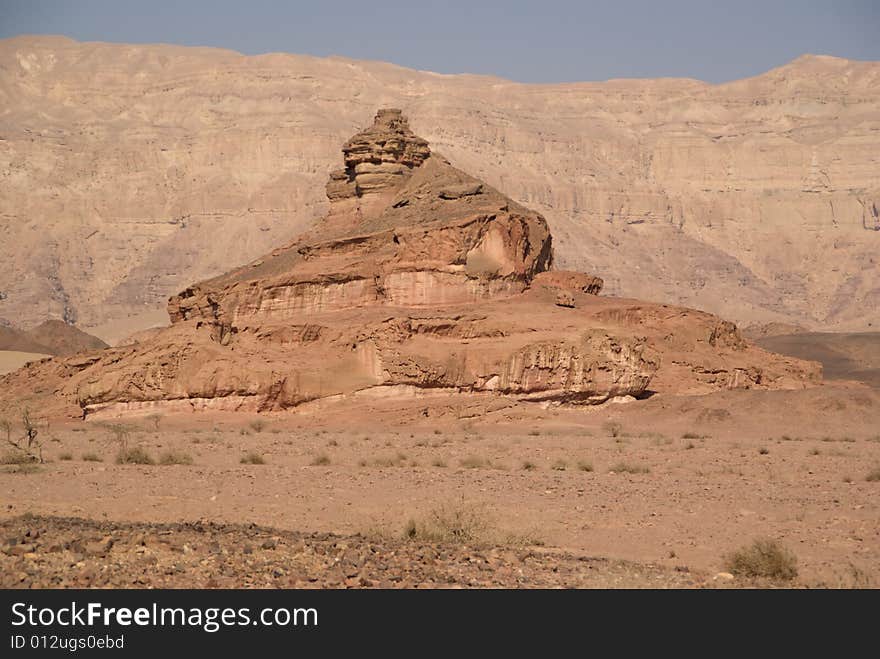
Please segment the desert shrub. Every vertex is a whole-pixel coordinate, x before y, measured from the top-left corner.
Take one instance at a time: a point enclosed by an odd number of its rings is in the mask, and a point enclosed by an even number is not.
[[[158,431],[160,422],[162,418],[162,415],[157,413],[147,415],[146,420],[152,423],[154,431]]]
[[[609,421],[604,423],[602,427],[605,432],[612,437],[616,438],[621,435],[623,430],[622,425],[618,422],[613,421]]]
[[[377,457],[373,462],[373,466],[381,468],[396,467],[402,466],[407,459],[407,455],[402,452],[398,452],[397,454],[393,455]]]
[[[331,459],[326,453],[322,453],[315,456],[312,460],[310,464],[313,466],[326,466],[331,464]]]
[[[69,452],[64,452],[60,454],[59,453],[58,459],[61,461],[69,461],[73,460],[73,454]]]
[[[485,513],[476,507],[462,506],[445,506],[432,510],[424,520],[419,521],[412,519],[407,522],[404,528],[404,538],[430,542],[457,543],[471,544],[487,541],[491,525]]]
[[[584,460],[579,460],[577,463],[577,470],[584,472],[591,472],[595,470],[592,463],[588,461]]]
[[[255,452],[250,452],[240,458],[240,463],[243,464],[258,465],[262,465],[266,463],[266,462],[262,455]]]
[[[743,547],[726,557],[725,565],[730,573],[741,576],[765,578],[779,580],[791,580],[797,576],[797,560],[794,554],[771,539],[758,539],[748,546]]]
[[[529,471],[536,470],[538,466],[534,463],[530,461],[527,460],[522,463],[521,468],[524,470]]]
[[[681,439],[704,439],[705,435],[690,431],[689,431],[682,434]]]
[[[268,425],[266,421],[262,419],[257,419],[249,422],[249,427],[253,430],[258,433],[262,432]]]
[[[563,471],[567,468],[567,464],[564,460],[558,459],[551,465],[551,469],[558,471]]]
[[[866,477],[866,481],[871,482],[880,482],[880,467],[876,467],[869,472]]]
[[[94,452],[87,452],[89,453],[84,453],[81,457],[82,460],[88,462],[103,462],[102,458]]]
[[[460,466],[464,468],[471,469],[485,468],[489,467],[489,462],[484,458],[478,456],[470,455],[460,460]]]
[[[0,464],[7,465],[20,465],[33,463],[37,461],[35,457],[21,450],[10,450],[3,453],[0,457]]]
[[[163,452],[159,459],[159,463],[162,465],[189,465],[193,464],[193,459],[191,455],[182,451],[176,450],[169,450],[164,452]]]
[[[6,444],[12,448],[6,457],[12,461],[5,464],[24,464],[36,462],[43,463],[42,450],[42,441],[38,440],[39,428],[36,421],[27,408],[21,412],[20,420],[24,433],[21,437],[13,438],[13,424],[5,419],[0,420],[0,429],[6,436]]]
[[[8,473],[21,474],[34,474],[42,471],[42,465],[34,462],[30,462],[28,463],[16,464],[7,468],[5,471]]]
[[[764,455],[770,454],[769,453],[769,449],[765,447],[761,447],[759,450],[759,454]]]
[[[622,462],[620,462],[611,467],[610,471],[617,473],[643,474],[651,472],[649,468],[645,466]]]
[[[156,463],[146,450],[139,446],[134,446],[120,449],[116,457],[116,464],[122,464],[152,465]]]
[[[432,466],[440,468],[444,468],[447,467],[447,463],[442,459],[440,458],[436,458],[431,462]]]

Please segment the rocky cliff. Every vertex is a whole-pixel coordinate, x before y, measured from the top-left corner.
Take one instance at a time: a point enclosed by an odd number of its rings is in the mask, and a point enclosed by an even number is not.
[[[786,388],[806,386],[820,378],[818,365],[767,353],[745,343],[735,325],[704,312],[600,296],[602,279],[585,273],[553,271],[551,236],[544,218],[456,168],[412,132],[399,110],[381,110],[370,125],[344,146],[345,176],[332,172],[326,191],[331,202],[328,214],[298,239],[246,265],[187,288],[167,303],[173,325],[123,347],[34,363],[0,380],[1,402],[18,406],[42,395],[41,408],[80,416],[135,413],[153,409],[278,411],[299,408],[313,402],[365,396],[381,399],[451,394],[550,403],[600,403],[619,396],[641,397],[655,391],[702,393],[725,388]]]
[[[557,85],[524,85],[487,77],[439,75],[378,63],[284,55],[249,57],[216,49],[78,43],[64,38],[25,37],[0,41],[0,317],[30,326],[50,316],[87,326],[128,319],[129,331],[191,282],[213,277],[291,240],[339,202],[358,194],[379,197],[395,177],[405,178],[426,154],[423,142],[387,143],[390,160],[376,159],[369,134],[350,142],[342,170],[338,163],[338,146],[370,120],[378,103],[404,108],[414,128],[454,165],[546,217],[553,234],[557,266],[591,272],[605,279],[606,292],[703,308],[742,322],[789,322],[807,327],[862,330],[880,323],[877,253],[880,246],[880,64],[807,56],[758,77],[717,86],[690,80],[635,80]]]

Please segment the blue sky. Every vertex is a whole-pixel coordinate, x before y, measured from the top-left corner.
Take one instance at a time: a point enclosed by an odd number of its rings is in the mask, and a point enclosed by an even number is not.
[[[448,0],[441,2],[350,0],[291,2],[260,0],[201,0],[169,2],[165,0],[0,0],[0,38],[24,34],[63,34],[79,40],[219,46],[247,53],[285,52],[381,60],[413,68],[448,73],[486,73],[524,82],[547,82],[601,80],[616,77],[692,77],[716,83],[758,74],[808,52],[866,60],[880,60],[880,0],[728,0],[724,2],[686,0],[593,2],[560,0],[493,2]]]

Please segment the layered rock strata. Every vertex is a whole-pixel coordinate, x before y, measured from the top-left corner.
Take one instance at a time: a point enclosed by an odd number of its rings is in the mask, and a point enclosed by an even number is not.
[[[32,364],[1,381],[8,401],[51,390],[57,410],[76,415],[136,413],[149,409],[282,411],[313,401],[359,396],[391,397],[458,394],[558,403],[596,403],[622,396],[640,397],[654,391],[704,393],[723,388],[799,388],[819,378],[818,365],[773,355],[748,345],[734,325],[709,314],[681,308],[599,296],[603,279],[584,273],[552,271],[552,239],[544,218],[454,167],[411,132],[399,110],[380,110],[372,126],[352,137],[343,148],[345,169],[332,174],[327,189],[331,212],[308,233],[256,261],[190,287],[168,301],[172,327],[151,333],[132,345]]]

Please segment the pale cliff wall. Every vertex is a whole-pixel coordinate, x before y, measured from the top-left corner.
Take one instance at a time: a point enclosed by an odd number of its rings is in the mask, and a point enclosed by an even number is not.
[[[696,306],[738,321],[791,322],[814,328],[863,329],[880,326],[880,215],[880,64],[809,56],[753,79],[715,86],[688,80],[652,80],[560,85],[522,85],[485,77],[436,75],[378,63],[284,55],[248,57],[217,49],[87,44],[61,38],[35,37],[0,41],[0,316],[26,325],[61,316],[85,326],[163,307],[168,296],[190,284],[250,260],[289,240],[329,208],[323,186],[338,163],[339,144],[368,122],[378,105],[403,107],[415,131],[456,165],[545,215],[553,230],[557,265],[602,276],[607,292]],[[362,174],[382,178],[394,172],[374,171]]]

